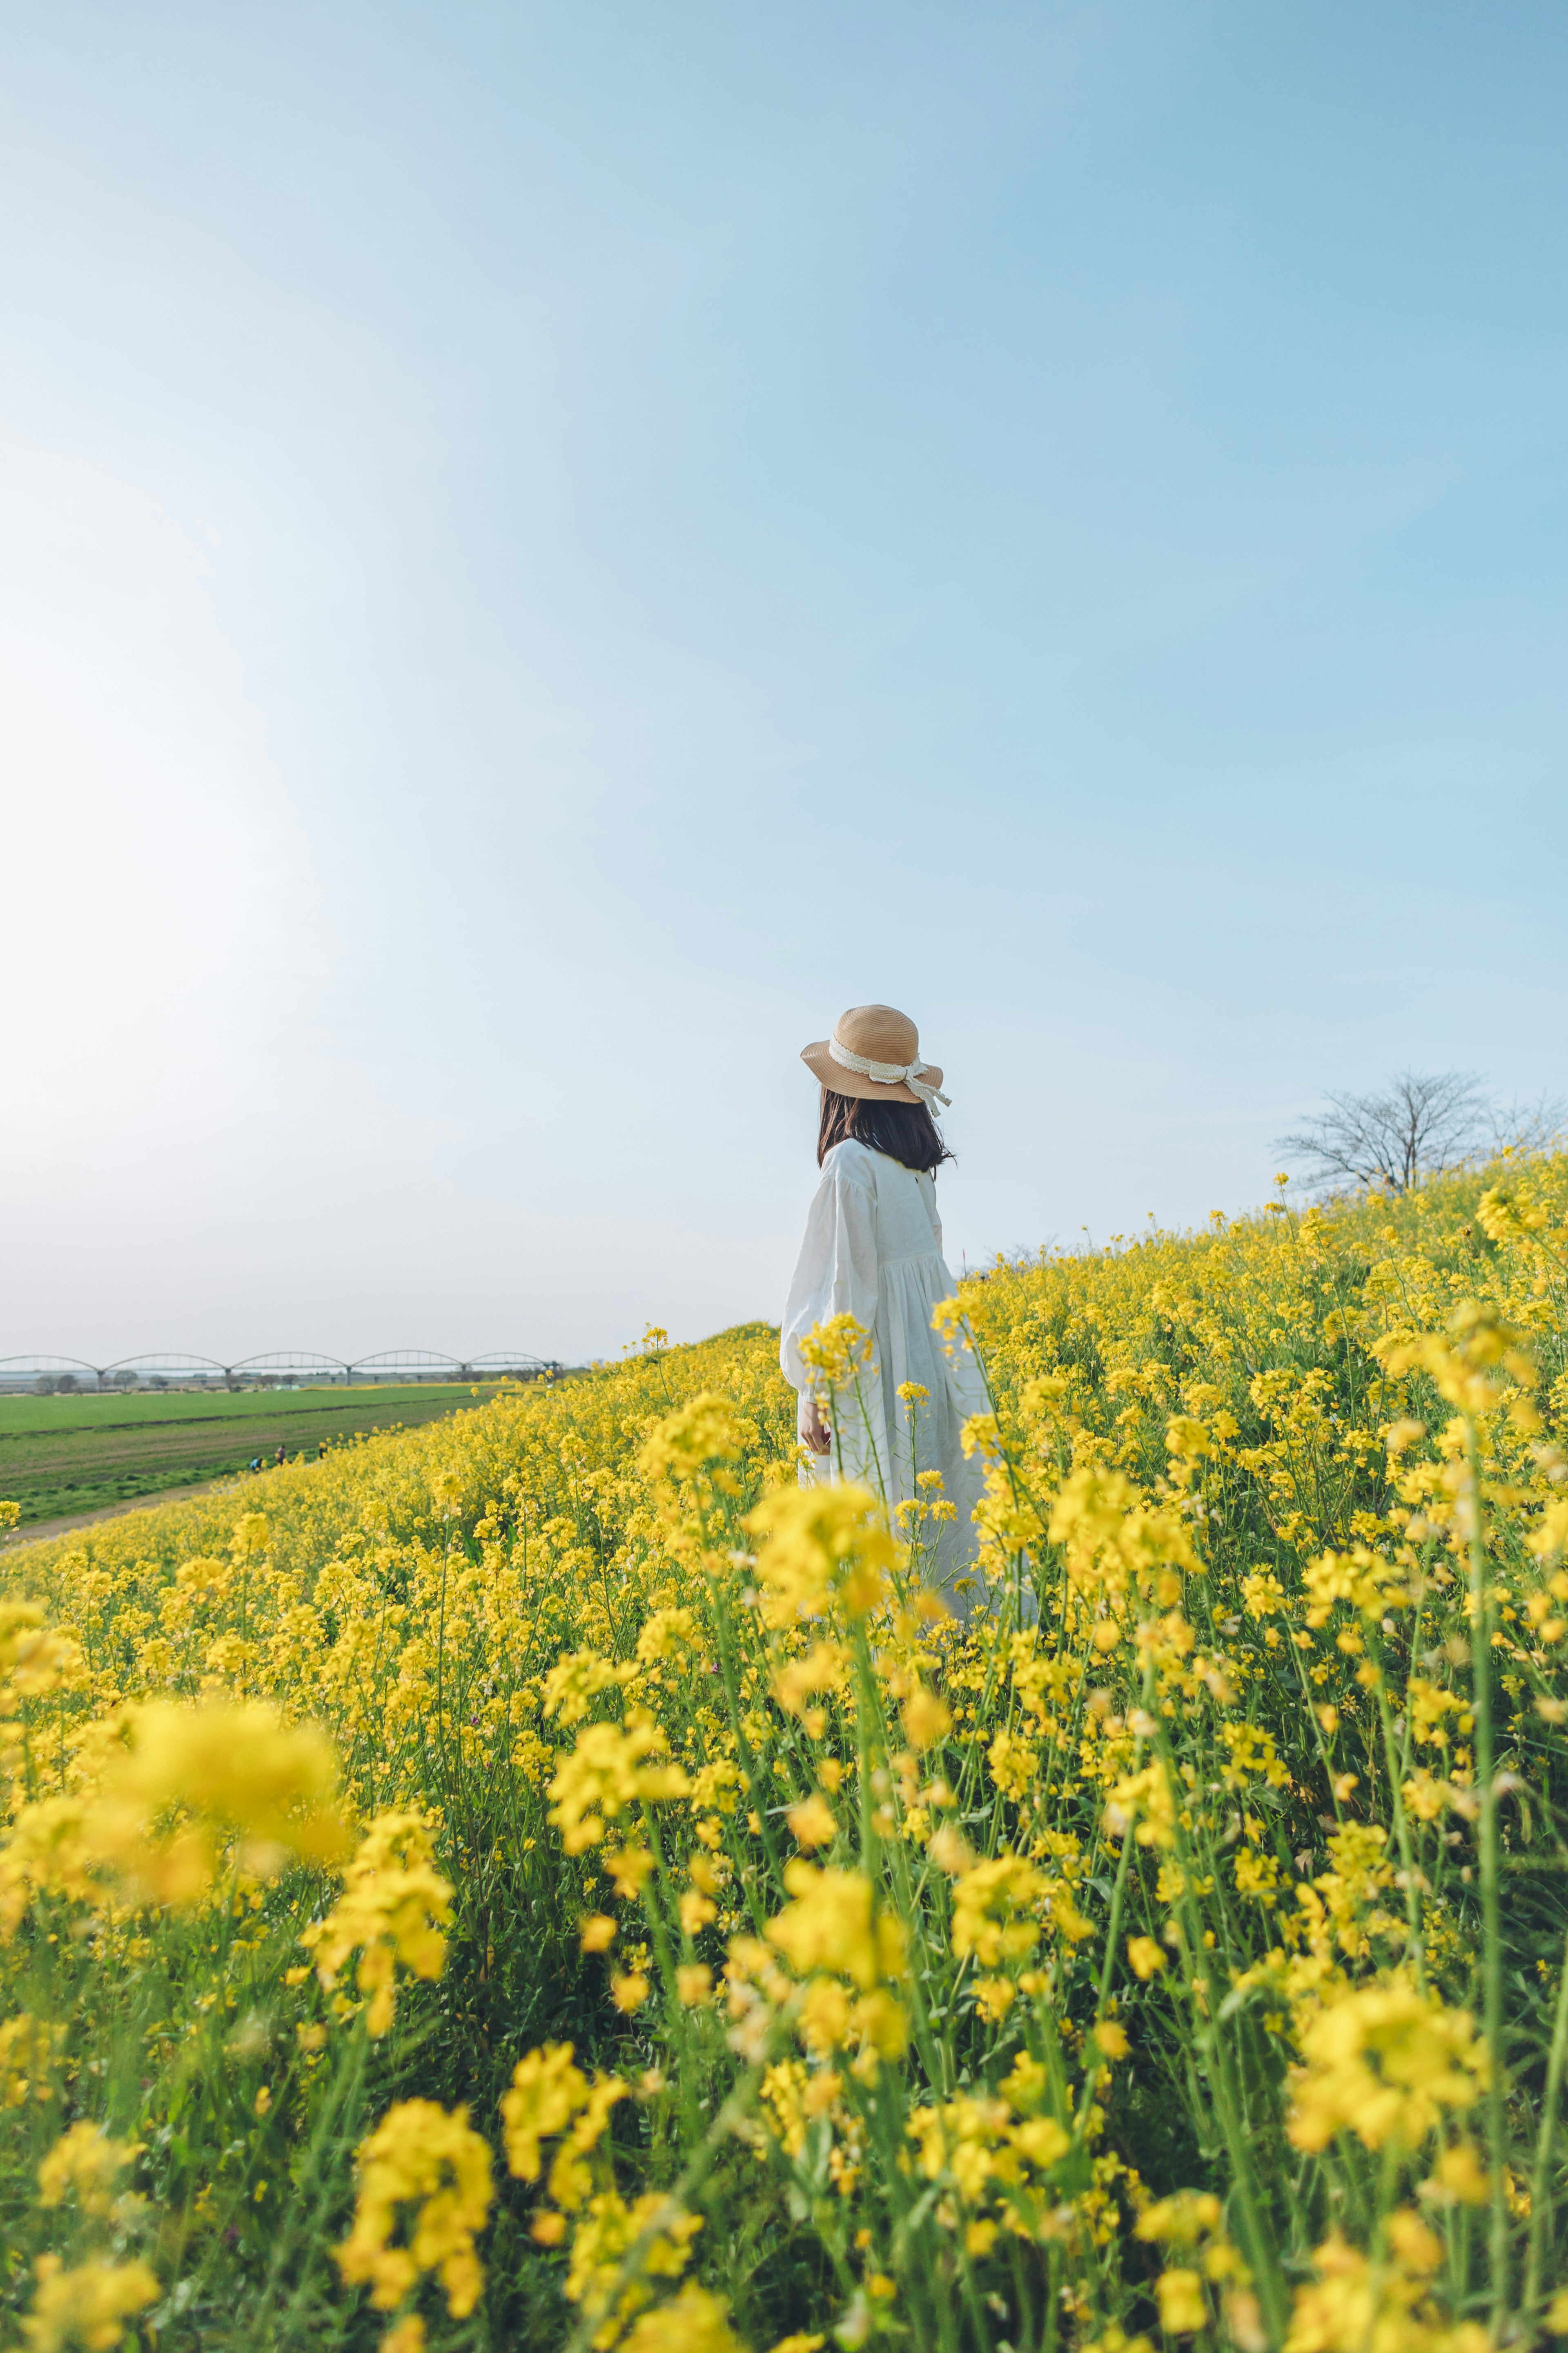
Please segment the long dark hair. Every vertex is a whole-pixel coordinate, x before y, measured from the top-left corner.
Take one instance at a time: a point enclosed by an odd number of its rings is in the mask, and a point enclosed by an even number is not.
[[[817,1151],[819,1166],[833,1145],[847,1139],[855,1139],[916,1171],[934,1171],[942,1162],[953,1158],[928,1107],[922,1103],[908,1103],[898,1101],[846,1096],[824,1086]]]

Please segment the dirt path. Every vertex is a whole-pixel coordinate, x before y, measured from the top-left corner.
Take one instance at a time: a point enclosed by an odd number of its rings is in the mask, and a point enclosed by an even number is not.
[[[26,1525],[0,1537],[0,1554],[8,1553],[24,1546],[134,1512],[153,1509],[174,1502],[219,1492],[234,1482],[229,1477],[198,1484],[177,1487],[153,1494],[140,1496],[80,1514],[58,1517]]]

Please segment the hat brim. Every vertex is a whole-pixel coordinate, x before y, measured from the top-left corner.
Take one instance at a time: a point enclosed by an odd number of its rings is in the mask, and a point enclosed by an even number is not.
[[[887,1084],[844,1068],[831,1057],[828,1041],[825,1040],[806,1046],[800,1057],[824,1087],[846,1096],[916,1104],[922,1100],[903,1082]],[[922,1082],[935,1091],[941,1089],[943,1074],[939,1067],[928,1066],[921,1072]]]

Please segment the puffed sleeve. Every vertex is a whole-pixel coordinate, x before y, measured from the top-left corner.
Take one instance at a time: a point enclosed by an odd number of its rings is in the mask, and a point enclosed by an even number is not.
[[[806,1229],[783,1319],[780,1359],[784,1377],[798,1391],[809,1386],[810,1376],[800,1356],[799,1342],[816,1325],[847,1312],[869,1333],[875,1326],[879,1298],[879,1277],[874,1187],[869,1174],[842,1145],[830,1154],[808,1215]]]

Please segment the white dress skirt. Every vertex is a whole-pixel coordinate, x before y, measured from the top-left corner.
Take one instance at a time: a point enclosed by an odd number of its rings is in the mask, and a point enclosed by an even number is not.
[[[783,1321],[780,1365],[796,1391],[810,1391],[814,1377],[800,1356],[800,1343],[814,1326],[847,1313],[871,1335],[870,1370],[862,1366],[854,1389],[838,1391],[831,1403],[834,1447],[801,1471],[802,1482],[842,1478],[862,1482],[884,1499],[890,1514],[900,1503],[940,1493],[956,1507],[955,1518],[920,1523],[925,1573],[960,1619],[986,1596],[975,1565],[976,1537],[971,1514],[984,1490],[982,1459],[963,1456],[960,1433],[969,1416],[991,1410],[980,1367],[960,1327],[951,1357],[931,1324],[932,1309],[956,1289],[943,1258],[933,1178],[850,1138],[828,1151],[812,1205]],[[902,1384],[916,1383],[928,1394],[911,1406],[896,1394]],[[917,1473],[940,1472],[942,1489],[916,1487]],[[952,1589],[961,1577],[976,1579],[968,1594]]]

